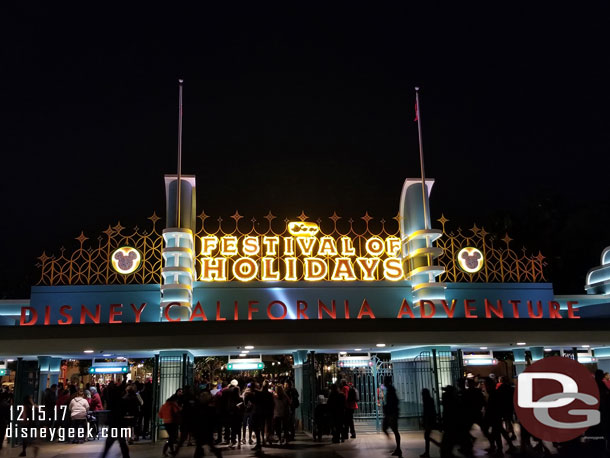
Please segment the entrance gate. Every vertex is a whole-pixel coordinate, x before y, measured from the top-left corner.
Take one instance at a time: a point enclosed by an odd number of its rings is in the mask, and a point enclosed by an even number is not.
[[[341,368],[335,367],[332,371],[337,373],[339,381],[342,377],[352,383],[359,393],[358,409],[354,413],[354,420],[360,430],[374,429],[380,433],[383,414],[383,395],[382,385],[386,376],[390,376],[400,401],[400,418],[401,428],[412,429],[419,429],[423,408],[421,397],[421,389],[428,388],[436,404],[436,411],[441,415],[441,388],[447,385],[456,385],[462,374],[462,364],[459,352],[439,351],[434,350],[422,352],[413,359],[401,361],[384,361],[375,356],[371,358],[368,366],[349,368]]]

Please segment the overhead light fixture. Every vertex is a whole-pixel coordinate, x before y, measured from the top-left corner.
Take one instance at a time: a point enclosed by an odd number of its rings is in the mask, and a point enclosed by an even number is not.
[[[582,345],[582,348],[590,348],[590,345]]]
[[[519,346],[523,346],[527,344],[524,342],[517,342],[518,347]]]
[[[103,354],[104,357],[109,357],[112,355],[110,354]]]
[[[360,348],[355,348],[354,351],[362,351],[362,349]]]
[[[240,352],[239,357],[245,357],[246,355],[246,353],[241,353]]]
[[[544,351],[546,352],[550,352],[553,350],[550,348],[544,348]]]
[[[242,352],[240,353],[247,354],[251,351],[247,350],[242,350]]]
[[[377,342],[376,347],[382,348],[386,346],[386,344],[384,343],[378,343]]]
[[[343,351],[338,354],[342,355],[346,355],[348,353],[344,351]]]
[[[251,350],[255,348],[254,346],[250,345],[246,345],[244,348],[247,350]]]
[[[497,363],[497,359],[493,358],[485,358],[473,357],[471,358],[465,358],[464,360],[464,364],[467,365],[474,365],[472,366],[481,365],[496,365]]]
[[[485,346],[483,346],[479,348],[481,349],[479,350],[486,350],[489,348]]]
[[[14,362],[14,359],[7,359],[6,362]]]
[[[84,353],[89,354],[94,353],[94,350],[84,350]]]

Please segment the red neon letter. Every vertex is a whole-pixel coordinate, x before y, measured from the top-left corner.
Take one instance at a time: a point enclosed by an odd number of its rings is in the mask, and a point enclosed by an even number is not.
[[[66,318],[64,319],[66,320],[60,320],[58,321],[58,325],[68,325],[72,324],[72,320],[73,322],[72,316],[66,313],[67,311],[72,310],[72,307],[68,305],[65,305],[60,307],[59,314]]]
[[[100,304],[97,304],[95,310],[95,314],[93,314],[87,309],[85,305],[81,305],[80,322],[80,324],[85,324],[86,319],[87,317],[91,319],[93,323],[98,324],[100,323],[101,308]]]
[[[249,301],[248,304],[248,320],[252,320],[252,316],[254,312],[258,312],[260,310],[258,309],[253,306],[260,303],[257,301]]]
[[[577,313],[579,309],[578,308],[574,309],[573,310],[573,305],[575,305],[579,303],[576,301],[569,301],[567,302],[568,312],[568,318],[573,319],[580,319],[581,317],[575,314]]]
[[[333,319],[336,319],[336,304],[334,299],[332,300],[331,301],[331,309],[329,310],[325,304],[320,300],[318,300],[318,319],[323,319],[322,313],[325,312]]]
[[[528,310],[528,314],[530,318],[539,319],[543,317],[543,312],[542,305],[541,301],[537,301],[537,312],[535,315],[534,313],[532,305],[532,301],[527,300],[527,304]]]
[[[287,308],[285,304],[281,301],[274,301],[270,303],[269,304],[267,308],[267,314],[269,319],[272,320],[284,320],[287,314]],[[282,315],[278,316],[280,317],[276,317],[271,313],[271,309],[277,304],[281,306],[283,310]]]
[[[495,316],[496,316],[500,318],[504,318],[503,308],[502,305],[501,300],[497,300],[497,305],[495,308],[487,299],[484,300],[485,306],[485,317],[487,318],[491,318],[492,311]]]
[[[414,314],[407,301],[403,298],[402,304],[397,317],[399,319],[403,317],[403,315],[409,315],[410,318],[414,318]]]
[[[297,300],[297,319],[309,319],[308,315],[306,313],[308,306],[307,302],[302,300]]]
[[[115,320],[115,317],[123,315],[122,314],[122,309],[123,305],[121,304],[111,304],[110,306],[109,321],[110,324],[117,324],[123,322],[120,320]]]
[[[45,310],[44,325],[49,325],[50,323],[50,315],[51,309],[49,305],[45,306]]]
[[[436,308],[435,310],[435,305],[432,301],[426,300],[420,300],[420,317],[423,318],[433,318],[435,314]],[[431,313],[430,314],[426,314],[425,304],[429,304],[430,306]]]
[[[350,318],[349,309],[349,303],[347,299],[345,300],[344,301],[344,305],[345,319],[349,319]],[[366,302],[366,299],[365,300]]]
[[[140,323],[142,311],[143,311],[147,304],[143,302],[139,309],[137,308],[134,303],[130,304],[132,309],[134,313],[135,321],[135,323]]]
[[[237,321],[239,320],[238,303],[238,301],[234,301],[234,320]]]
[[[512,303],[513,311],[513,318],[519,318],[519,312],[518,305],[519,305],[521,301],[519,300],[510,300],[508,301],[511,305]]]
[[[38,315],[35,309],[31,307],[22,307],[21,309],[20,326],[30,326],[35,324],[37,320],[38,316]],[[26,322],[27,314],[28,310],[30,313],[30,321]],[[45,322],[45,324],[49,324],[47,323]]]
[[[226,317],[221,317],[220,314],[221,302],[219,301],[217,301],[216,308],[216,321],[226,321]]]
[[[175,319],[171,318],[169,314],[169,311],[172,306],[177,305],[175,306],[179,306],[181,305],[177,302],[172,302],[167,305],[164,310],[164,316],[167,322],[177,322],[181,321],[181,318],[179,317]]]
[[[465,299],[464,301],[465,315],[466,318],[478,318],[478,316],[471,313],[476,311],[476,307],[475,306],[471,306],[470,303],[472,303],[476,301],[473,299]]]
[[[369,318],[374,319],[376,318],[368,303],[366,299],[364,299],[357,317],[357,319],[361,319],[366,314]]]
[[[445,300],[441,300],[441,303],[443,307],[448,318],[453,318],[457,301],[456,299],[453,299],[451,303],[451,307],[450,308]]]
[[[204,321],[208,321],[202,306],[199,301],[194,308],[190,318],[189,317],[189,321],[192,321],[196,318],[200,318]]]
[[[552,319],[561,319],[562,317],[560,313],[560,305],[558,302],[554,301],[549,301],[549,317]]]

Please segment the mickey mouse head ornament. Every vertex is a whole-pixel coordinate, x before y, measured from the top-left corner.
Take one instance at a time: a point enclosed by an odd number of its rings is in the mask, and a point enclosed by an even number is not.
[[[457,258],[459,266],[465,271],[469,273],[475,273],[479,271],[483,267],[484,259],[482,252],[476,248],[472,247],[466,247],[459,251]]]
[[[141,253],[136,249],[128,246],[119,248],[112,253],[111,260],[114,270],[121,274],[126,275],[135,272],[139,268],[141,261]]]

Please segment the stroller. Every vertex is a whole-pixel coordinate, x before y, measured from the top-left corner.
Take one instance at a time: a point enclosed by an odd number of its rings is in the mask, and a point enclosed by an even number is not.
[[[331,435],[331,418],[329,410],[324,398],[324,401],[320,400],[319,401],[314,410],[313,435],[314,441],[321,441],[323,435]]]
[[[99,427],[97,415],[93,412],[89,411],[87,414],[87,422],[90,426],[90,430],[92,431],[92,437],[86,439],[88,440],[94,440],[92,439],[98,440],[99,438]]]

